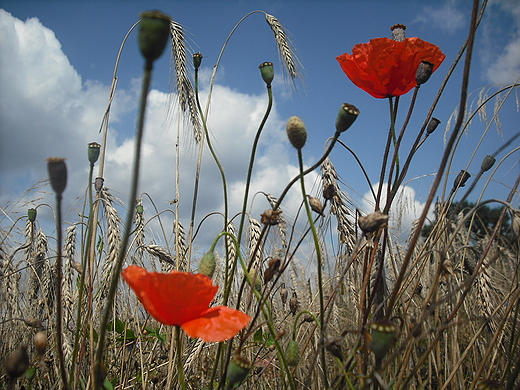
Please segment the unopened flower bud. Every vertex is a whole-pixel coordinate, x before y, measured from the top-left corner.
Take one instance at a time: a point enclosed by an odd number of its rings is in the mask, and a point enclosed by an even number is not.
[[[435,65],[433,63],[423,60],[419,66],[416,73],[416,81],[417,85],[420,85],[426,83],[429,79],[433,71]]]
[[[261,75],[264,81],[267,85],[269,88],[274,78],[274,67],[272,62],[264,62],[259,66],[260,72],[261,70]]]
[[[371,233],[378,230],[383,227],[386,227],[388,223],[388,215],[382,213],[378,211],[370,214],[366,216],[359,216],[358,221],[358,225],[364,233]]]
[[[57,195],[61,195],[66,188],[67,180],[67,169],[64,158],[47,158],[47,166],[51,185],[53,189]]]
[[[496,160],[493,156],[489,155],[487,155],[482,162],[481,166],[481,170],[484,172],[485,172],[492,168]]]
[[[452,191],[460,187],[464,187],[467,181],[471,176],[466,170],[461,170],[455,179],[453,183],[453,186]]]
[[[35,222],[37,214],[37,210],[33,208],[29,208],[27,212],[28,220],[31,222]]]
[[[240,384],[247,376],[251,368],[251,364],[249,360],[245,357],[241,355],[235,355],[231,360],[228,365],[226,377],[228,382],[227,389],[234,389],[236,385]]]
[[[397,24],[395,25],[394,25],[390,28],[392,32],[392,39],[399,42],[403,41],[406,37],[406,32],[405,34],[406,26],[402,24]]]
[[[195,69],[197,70],[200,66],[202,61],[203,56],[200,52],[196,52],[198,53],[193,54],[193,64]]]
[[[349,129],[354,122],[357,118],[360,112],[355,106],[347,103],[343,103],[341,107],[337,116],[335,126],[337,132],[343,132]]]
[[[34,345],[38,355],[42,356],[43,355],[44,355],[48,344],[46,334],[42,331],[38,332],[34,335]]]
[[[88,158],[89,162],[93,165],[97,162],[98,158],[99,158],[101,145],[95,142],[93,142],[88,144]]]
[[[288,345],[285,354],[287,365],[292,366],[297,366],[300,360],[300,349],[298,344],[295,340],[291,340]]]
[[[212,278],[214,274],[216,267],[216,261],[214,253],[211,251],[205,254],[202,258],[199,264],[198,273],[208,276],[210,278]]]
[[[433,133],[441,122],[440,121],[440,120],[434,117],[433,116],[428,124],[426,131],[427,131],[427,134],[429,134]]]
[[[141,53],[148,63],[151,63],[161,56],[165,48],[170,36],[170,28],[171,18],[167,15],[159,11],[148,11],[140,14],[141,19],[138,37],[140,49]]]
[[[144,208],[142,204],[138,204],[136,207],[136,211],[138,215],[142,216],[144,212]]]
[[[394,341],[395,333],[396,329],[395,325],[391,322],[386,320],[375,322],[370,324],[369,327],[371,331],[371,338],[370,347],[374,353],[376,358],[376,368],[380,368],[382,360],[389,350],[392,345]]]
[[[307,136],[307,130],[304,123],[300,118],[296,116],[289,117],[286,127],[287,135],[291,143],[296,149],[300,150],[305,145]]]
[[[336,189],[334,185],[333,184],[329,184],[323,191],[323,195],[324,199],[328,200],[333,199],[333,198],[336,194]]]

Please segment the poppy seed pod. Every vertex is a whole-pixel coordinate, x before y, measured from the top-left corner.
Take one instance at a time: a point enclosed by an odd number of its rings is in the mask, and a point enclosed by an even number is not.
[[[35,222],[37,214],[37,210],[33,208],[29,208],[27,212],[28,220],[31,222]]]
[[[100,149],[101,145],[95,142],[92,142],[88,144],[88,159],[92,166],[93,165],[97,162],[100,154]]]
[[[376,368],[379,368],[384,357],[387,353],[392,345],[394,341],[395,333],[396,329],[394,324],[392,322],[385,320],[372,323],[369,326],[371,333],[370,349],[374,352],[376,359]]]
[[[433,116],[428,124],[426,131],[427,131],[427,134],[429,134],[433,133],[441,122],[440,120],[434,117]]]
[[[307,130],[304,123],[300,118],[296,116],[291,116],[286,125],[286,130],[289,140],[294,147],[299,150],[305,145],[307,136]]]
[[[16,379],[23,375],[28,368],[30,363],[29,358],[27,351],[27,344],[21,344],[16,350],[11,353],[4,363],[5,372],[8,374],[11,379]]]
[[[395,24],[390,28],[392,32],[392,39],[399,42],[403,41],[406,37],[406,32],[405,34],[406,26],[402,24]]]
[[[214,253],[211,251],[205,254],[202,258],[199,264],[198,273],[208,276],[210,278],[212,278],[214,274],[216,267],[216,261]]]
[[[261,70],[261,75],[264,81],[267,85],[267,87],[270,87],[272,82],[274,78],[274,67],[272,62],[264,62],[259,66],[260,72]]]
[[[295,340],[291,340],[288,345],[285,354],[287,365],[294,367],[297,366],[300,360],[300,349],[298,344]]]
[[[227,389],[233,389],[238,384],[242,382],[247,376],[251,368],[251,363],[247,358],[240,355],[235,355],[228,364],[226,377],[228,382]]]
[[[347,103],[343,103],[341,107],[337,116],[335,126],[337,132],[343,132],[349,129],[354,122],[357,118],[360,112],[355,106]]]
[[[197,70],[200,66],[202,61],[203,56],[200,52],[196,52],[198,53],[193,54],[193,64],[195,69]]]
[[[140,14],[141,19],[138,37],[140,51],[144,58],[150,63],[161,57],[170,36],[170,28],[171,18],[167,15],[159,11],[148,11]]]
[[[453,186],[452,191],[460,187],[464,187],[467,181],[471,176],[466,170],[461,170],[455,179],[453,183]]]
[[[487,155],[482,162],[481,166],[481,170],[484,172],[485,172],[492,168],[496,160],[493,156],[489,155]]]
[[[435,66],[434,64],[428,61],[423,60],[419,65],[419,66],[416,73],[416,79],[417,85],[420,85],[426,83],[429,79],[433,72],[433,70]]]
[[[48,344],[46,335],[44,332],[40,331],[41,332],[37,332],[34,336],[34,345],[38,355],[43,356],[47,347],[47,343]]]
[[[47,158],[47,166],[51,185],[53,189],[57,195],[61,195],[66,188],[67,180],[67,170],[64,158]]]

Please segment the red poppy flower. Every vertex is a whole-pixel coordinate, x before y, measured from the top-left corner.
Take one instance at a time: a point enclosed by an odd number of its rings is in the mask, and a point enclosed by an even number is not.
[[[423,60],[434,64],[433,72],[437,69],[446,57],[437,46],[415,37],[413,38],[406,38],[401,42],[387,38],[372,39],[369,43],[355,45],[351,54],[345,53],[336,58],[345,73],[355,85],[377,98],[383,98],[403,95],[416,86],[416,71]]]
[[[204,275],[175,271],[168,274],[164,273],[150,272],[138,266],[133,265],[123,270],[122,275],[124,279],[134,291],[146,310],[157,320],[165,325],[180,326],[191,338],[199,338],[207,342],[220,342],[233,337],[248,324],[251,318],[243,312],[225,306],[209,307],[219,287],[214,286],[211,279]]]

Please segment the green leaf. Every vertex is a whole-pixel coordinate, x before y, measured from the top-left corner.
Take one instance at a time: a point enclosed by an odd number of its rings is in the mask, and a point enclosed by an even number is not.
[[[106,390],[114,390],[114,384],[113,386],[112,382],[105,378],[103,385],[105,389]]]
[[[263,335],[262,328],[260,328],[255,332],[254,337],[254,341],[260,343],[262,343],[263,339]]]

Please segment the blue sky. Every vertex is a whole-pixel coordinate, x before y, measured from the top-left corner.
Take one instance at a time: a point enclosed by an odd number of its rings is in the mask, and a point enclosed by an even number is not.
[[[0,167],[0,205],[5,213],[0,219],[0,225],[8,226],[31,205],[30,200],[51,202],[46,187],[24,194],[37,181],[47,178],[45,158],[52,156],[66,157],[69,170],[69,184],[65,195],[71,220],[77,214],[86,185],[87,173],[86,143],[102,140],[98,132],[106,105],[116,56],[123,37],[143,10],[160,9],[185,27],[192,52],[200,51],[204,55],[200,95],[205,96],[211,69],[227,36],[235,24],[248,12],[259,9],[276,16],[291,34],[304,70],[304,77],[293,91],[290,82],[282,80],[278,55],[272,33],[262,14],[254,14],[244,21],[231,39],[221,62],[209,120],[209,128],[229,179],[231,212],[238,212],[253,137],[266,105],[265,87],[259,75],[258,65],[265,61],[274,61],[276,72],[274,86],[275,108],[267,124],[255,170],[253,193],[262,190],[277,196],[296,172],[296,155],[285,137],[284,124],[291,115],[300,116],[307,125],[309,136],[304,151],[306,163],[311,164],[321,156],[326,139],[334,134],[334,121],[340,105],[345,102],[356,105],[362,112],[353,127],[340,138],[358,154],[373,183],[377,183],[389,122],[387,99],[375,99],[353,85],[343,73],[335,57],[372,38],[390,36],[390,26],[399,23],[407,25],[407,37],[417,36],[439,46],[447,58],[428,83],[422,86],[402,151],[408,150],[450,65],[467,35],[471,8],[469,1],[355,1],[47,1],[3,0],[0,18]],[[478,33],[470,84],[470,103],[474,108],[483,87],[489,95],[499,88],[498,84],[511,84],[520,76],[520,4],[513,1],[491,1]],[[169,55],[163,55],[154,71],[145,141],[141,190],[148,192],[161,209],[175,197],[173,166],[175,159],[176,122],[165,120],[169,91]],[[124,201],[128,190],[137,101],[142,64],[133,33],[122,54],[118,76],[118,87],[111,115],[105,184]],[[407,221],[414,219],[420,212],[450,133],[445,127],[459,100],[462,66],[458,66],[434,115],[443,122],[418,154],[408,177],[404,211]],[[448,187],[461,169],[477,174],[484,155],[493,153],[520,129],[516,92],[512,92],[500,111],[501,128],[491,125],[487,133],[485,123],[476,116],[461,140],[449,171]],[[354,160],[344,149],[336,148],[331,157],[353,202],[367,212],[372,211],[366,197],[369,188]],[[476,187],[471,199],[505,198],[520,171],[517,152],[504,161],[483,194],[484,181]],[[207,152],[203,166],[199,219],[208,213],[222,208],[220,179]],[[181,174],[181,182],[192,183],[192,165],[196,149],[186,136],[182,136],[181,154],[186,168]],[[186,202],[183,217],[189,216],[191,184],[184,184],[181,201]],[[296,193],[287,200],[287,214],[298,207],[300,196]],[[402,97],[398,125],[402,122],[411,96]],[[308,178],[310,192],[317,195],[316,174]],[[498,161],[520,144],[518,140],[497,156]],[[488,120],[492,118],[495,100],[487,108]],[[264,201],[257,210],[268,208]],[[518,205],[518,194],[512,203]]]

